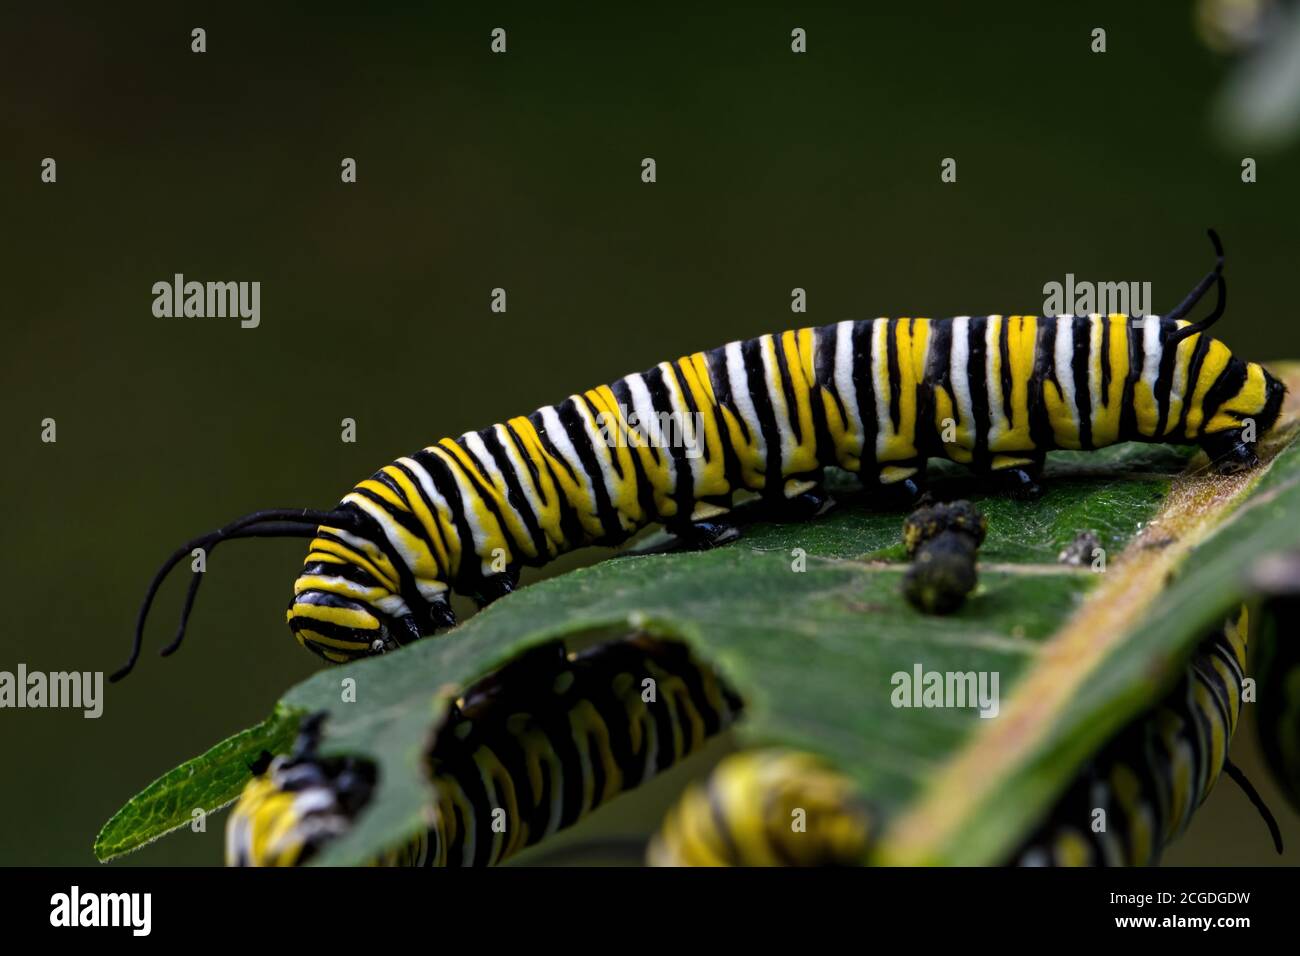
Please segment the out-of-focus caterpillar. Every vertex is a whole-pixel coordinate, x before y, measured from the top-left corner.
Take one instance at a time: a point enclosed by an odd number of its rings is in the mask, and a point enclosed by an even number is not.
[[[427,758],[436,799],[428,831],[380,858],[379,863],[440,866],[492,865],[573,824],[600,805],[678,763],[737,718],[741,701],[681,643],[636,636],[569,655],[560,643],[538,646],[470,689],[439,728]],[[304,862],[348,827],[369,798],[375,783],[375,768],[348,758],[323,758],[315,755],[321,721],[307,720],[292,754],[262,763],[233,810],[227,829],[227,861],[238,865],[294,865]]]
[[[1157,864],[1163,850],[1184,831],[1224,769],[1234,778],[1265,818],[1280,853],[1281,840],[1277,825],[1251,785],[1230,760],[1227,752],[1241,712],[1249,626],[1249,612],[1243,605],[1235,619],[1226,622],[1221,632],[1204,640],[1188,664],[1185,677],[1152,711],[1127,726],[1095,756],[1014,858],[1020,865],[1079,865],[1134,866]]]

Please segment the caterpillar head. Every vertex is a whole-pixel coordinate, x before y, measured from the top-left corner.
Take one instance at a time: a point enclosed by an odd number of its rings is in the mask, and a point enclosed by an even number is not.
[[[1273,428],[1279,419],[1286,390],[1285,385],[1258,363],[1244,361],[1234,356],[1230,358],[1223,372],[1205,396],[1204,405],[1205,421],[1198,436],[1187,436],[1192,440],[1199,440],[1220,474],[1233,474],[1252,467],[1259,462],[1255,449],[1260,438]]]
[[[421,636],[420,624],[402,597],[388,588],[363,563],[350,561],[328,552],[333,540],[323,529],[314,541],[303,569],[294,583],[294,593],[286,613],[286,620],[299,643],[329,662],[339,663],[392,650]]]
[[[245,787],[228,820],[226,835],[226,861],[230,866],[295,866],[306,862],[326,844],[346,832],[374,789],[376,777],[374,765],[348,757],[322,758],[316,755],[324,714],[305,717],[291,754],[271,758],[267,753],[251,768],[256,775]]]

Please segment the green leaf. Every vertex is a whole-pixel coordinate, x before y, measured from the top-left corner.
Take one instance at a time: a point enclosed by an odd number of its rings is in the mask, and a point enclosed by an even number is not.
[[[95,840],[94,853],[101,863],[133,851],[174,830],[191,823],[193,810],[215,811],[233,801],[251,777],[248,767],[265,751],[274,753],[286,750],[294,738],[301,715],[281,705],[265,722],[231,737],[159,778],[134,797],[105,824]]]
[[[988,516],[989,535],[981,551],[980,585],[958,613],[945,617],[922,616],[900,597],[902,509],[886,510],[840,483],[841,507],[826,517],[798,525],[753,525],[738,543],[708,552],[625,556],[527,586],[450,632],[391,654],[320,672],[285,695],[278,713],[329,711],[322,751],[368,757],[380,768],[376,796],[353,830],[316,860],[322,864],[360,864],[418,831],[430,792],[420,764],[432,730],[458,692],[528,647],[559,637],[575,644],[641,630],[686,641],[717,667],[746,700],[746,715],[735,731],[741,745],[785,744],[821,754],[853,778],[887,827],[875,858],[888,862],[999,863],[1091,751],[1159,694],[1203,630],[1244,593],[1237,571],[1256,549],[1296,538],[1300,524],[1300,454],[1291,425],[1265,451],[1277,455],[1266,467],[1228,480],[1205,473],[1203,456],[1157,446],[1120,446],[1097,453],[1053,455],[1041,499],[1028,503],[981,493],[960,468],[936,468],[938,492],[970,496]],[[1001,714],[985,721],[972,709],[897,709],[891,704],[892,674],[925,671],[988,671],[1000,675]],[[1057,553],[1084,529],[1097,533],[1110,559],[1104,575],[1058,564]],[[197,777],[222,772],[210,754],[192,769]],[[341,681],[356,680],[356,702],[343,702]],[[807,568],[792,570],[802,553]]]

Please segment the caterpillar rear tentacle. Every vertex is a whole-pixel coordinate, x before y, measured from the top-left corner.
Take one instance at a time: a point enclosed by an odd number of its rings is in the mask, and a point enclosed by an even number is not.
[[[926,459],[945,457],[1024,493],[1034,493],[1043,456],[1051,449],[1093,449],[1123,441],[1200,444],[1220,470],[1237,470],[1256,461],[1253,438],[1268,432],[1278,417],[1285,387],[1259,364],[1242,361],[1206,333],[1226,306],[1221,247],[1214,236],[1217,263],[1170,316],[962,316],[952,319],[882,318],[787,331],[684,356],[483,430],[441,441],[379,469],[308,527],[301,511],[289,524],[236,524],[196,542],[271,533],[313,536],[286,618],[298,641],[331,663],[384,651],[454,625],[449,599],[453,590],[486,603],[513,590],[521,567],[544,565],[563,553],[591,544],[615,544],[658,522],[698,548],[734,539],[737,530],[727,516],[735,492],[757,492],[772,517],[801,520],[825,509],[821,475],[828,466],[854,472],[881,501],[910,506],[923,494]],[[138,622],[136,651],[117,679],[134,663],[147,609],[161,579],[188,551],[175,554],[151,586]],[[1220,298],[1210,315],[1196,323],[1183,318],[1215,284]]]

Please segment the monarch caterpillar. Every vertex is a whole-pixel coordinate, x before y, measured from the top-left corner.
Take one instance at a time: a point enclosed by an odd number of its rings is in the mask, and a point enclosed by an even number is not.
[[[722,760],[703,785],[691,786],[674,807],[647,851],[647,861],[654,866],[807,866],[860,865],[864,860],[870,836],[870,816],[849,779],[806,752],[766,749],[737,753]]]
[[[530,650],[469,690],[452,708],[426,756],[436,798],[428,831],[376,860],[389,865],[469,866],[494,865],[548,835],[568,827],[600,805],[677,763],[735,720],[741,706],[739,699],[682,644],[637,635],[570,655],[559,642]],[[308,860],[326,843],[346,830],[369,797],[376,781],[374,767],[349,758],[319,758],[315,752],[321,729],[319,717],[305,721],[292,754],[261,762],[234,809],[227,828],[227,862],[237,865],[295,865]]]
[[[1300,629],[1295,625],[1300,619],[1300,551],[1283,551],[1267,555],[1255,562],[1250,575],[1252,585],[1262,596],[1260,619],[1260,641],[1257,669],[1259,676],[1259,702],[1257,714],[1257,734],[1263,754],[1275,780],[1293,807],[1300,811]]]
[[[1217,264],[1172,312],[1163,317],[1110,316],[903,318],[851,321],[772,334],[695,353],[457,439],[446,439],[386,466],[360,483],[330,512],[284,509],[253,513],[183,545],[158,569],[141,604],[130,659],[111,678],[125,677],[139,657],[148,610],[165,576],[193,550],[241,537],[295,536],[312,539],[286,615],[295,639],[328,661],[341,662],[388,650],[455,624],[448,593],[469,594],[482,605],[515,589],[522,565],[539,565],[585,544],[615,544],[653,522],[697,544],[718,543],[737,533],[722,520],[736,492],[757,492],[778,517],[810,517],[830,504],[821,482],[827,465],[857,473],[867,487],[917,494],[928,457],[947,458],[1031,491],[1048,449],[1092,449],[1127,440],[1199,444],[1223,472],[1255,465],[1254,443],[1277,419],[1285,387],[1259,364],[1243,361],[1206,333],[1226,308],[1222,247],[1212,230]],[[192,577],[170,653],[180,645],[204,573]],[[1216,283],[1219,298],[1208,317],[1193,323],[1183,318]],[[677,442],[642,427],[660,421],[681,423]]]
[[[1243,605],[1236,619],[1227,621],[1221,632],[1204,640],[1188,664],[1185,676],[1152,711],[1129,725],[1094,757],[1015,860],[1022,865],[1154,865],[1165,847],[1182,833],[1224,769],[1232,776],[1263,815],[1281,852],[1277,825],[1254,790],[1228,758],[1228,749],[1240,715],[1250,615]]]

